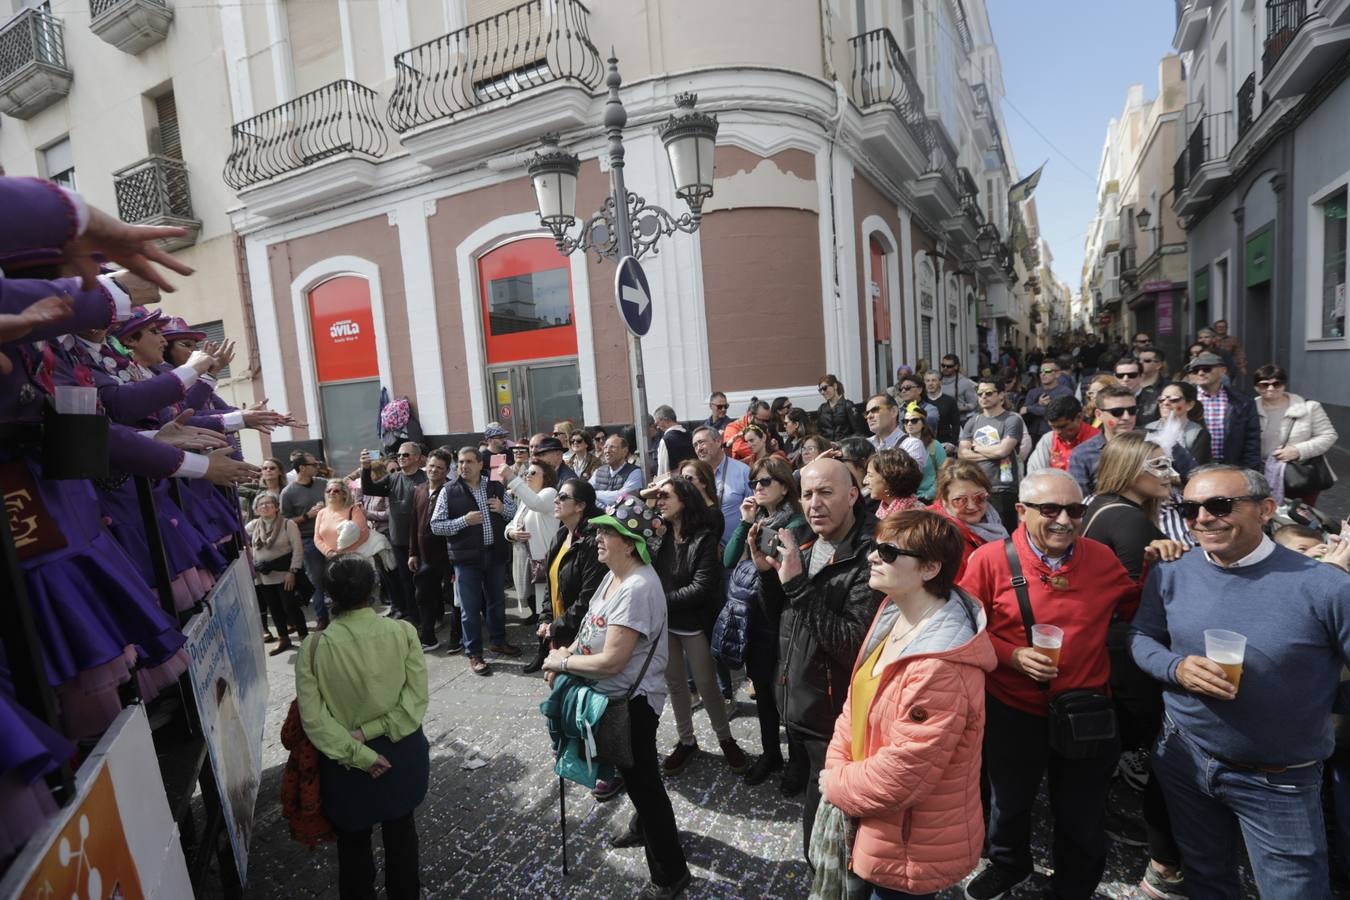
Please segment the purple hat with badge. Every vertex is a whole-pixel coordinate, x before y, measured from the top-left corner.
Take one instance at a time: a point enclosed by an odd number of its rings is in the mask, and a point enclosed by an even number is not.
[[[203,341],[206,337],[205,332],[191,328],[182,317],[169,317],[159,332],[168,341],[178,340]]]
[[[636,549],[643,562],[650,565],[654,554],[659,547],[666,525],[658,513],[635,496],[625,493],[619,496],[616,504],[607,508],[606,514],[588,520],[592,526],[611,528],[635,542]]]
[[[132,307],[130,317],[124,321],[119,323],[110,330],[110,334],[120,339],[125,336],[152,326],[160,325],[164,321],[163,311],[157,308],[153,310],[143,306]]]

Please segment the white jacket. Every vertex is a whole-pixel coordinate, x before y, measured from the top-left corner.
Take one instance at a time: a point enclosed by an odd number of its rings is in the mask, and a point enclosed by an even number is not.
[[[1281,445],[1292,446],[1298,450],[1300,459],[1305,460],[1325,454],[1337,441],[1338,435],[1320,403],[1314,400],[1307,400],[1292,392],[1288,394],[1289,403],[1283,414],[1281,426]],[[1267,412],[1262,399],[1257,397],[1256,405],[1263,429],[1267,420]]]
[[[525,479],[518,476],[509,482],[509,488],[518,500],[515,516],[505,529],[505,536],[510,540],[517,531],[525,531],[530,535],[528,545],[530,559],[546,560],[551,543],[559,528],[559,521],[554,515],[554,502],[557,492],[555,488],[546,487],[537,494],[531,490]]]

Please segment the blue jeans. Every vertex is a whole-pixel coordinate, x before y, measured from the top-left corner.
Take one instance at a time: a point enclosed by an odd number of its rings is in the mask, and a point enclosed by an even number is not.
[[[317,623],[323,628],[327,625],[330,618],[327,606],[324,577],[327,559],[323,552],[318,549],[311,538],[304,538],[302,542],[304,550],[304,567],[307,577],[314,587],[312,602]]]
[[[1338,854],[1343,873],[1350,874],[1350,753],[1338,748],[1329,761],[1331,769],[1332,793],[1336,820],[1335,837]]]
[[[506,644],[504,579],[506,566],[497,562],[486,562],[479,564],[453,564],[461,609],[465,655],[472,657],[483,655],[482,636],[482,619],[486,616],[490,645]]]
[[[1239,840],[1244,842],[1262,900],[1330,898],[1330,888],[1326,839],[1320,798],[1322,763],[1274,772],[1230,766],[1207,753],[1172,722],[1166,719],[1154,749],[1153,774],[1161,779],[1176,840],[1182,852],[1188,895],[1193,900],[1241,896],[1238,871],[1240,859]]]

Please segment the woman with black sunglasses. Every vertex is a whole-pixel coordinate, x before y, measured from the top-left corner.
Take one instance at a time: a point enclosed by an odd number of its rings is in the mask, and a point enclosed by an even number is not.
[[[590,600],[607,570],[597,559],[594,529],[588,521],[603,514],[596,504],[595,490],[590,483],[579,479],[569,479],[559,486],[553,500],[553,510],[559,525],[545,558],[545,602],[541,611],[548,618],[538,625],[539,646],[535,658],[523,667],[523,673],[530,674],[540,670],[549,650],[570,645],[589,607]]]
[[[864,422],[852,403],[844,396],[844,386],[834,374],[826,374],[819,382],[818,390],[824,400],[818,409],[817,418],[817,426],[819,433],[829,441],[836,442],[848,436],[867,433]]]
[[[904,410],[902,417],[902,426],[906,435],[917,439],[923,444],[926,454],[925,462],[921,472],[922,477],[916,495],[926,504],[932,502],[935,497],[937,474],[948,458],[945,448],[938,442],[922,407],[917,403],[910,403]]]
[[[601,464],[600,456],[594,451],[594,434],[591,429],[582,428],[573,431],[569,439],[570,450],[564,457],[565,464],[569,466],[576,474],[578,478],[589,481],[593,473]]]
[[[777,665],[780,610],[765,607],[760,590],[760,574],[748,551],[747,542],[752,525],[759,523],[765,553],[776,553],[777,533],[780,528],[791,529],[799,545],[806,545],[813,538],[799,504],[799,487],[791,469],[783,459],[769,458],[755,462],[751,467],[750,482],[752,493],[740,506],[741,520],[723,552],[723,565],[732,570],[728,591],[729,603],[739,597],[748,598],[749,615],[746,625],[745,669],[753,687],[763,752],[745,775],[746,785],[760,785],[775,771],[785,770],[780,782],[780,792],[790,797],[803,787],[809,765],[803,749],[789,737],[789,752],[786,767],[779,741],[780,718],[775,699],[774,678]]]

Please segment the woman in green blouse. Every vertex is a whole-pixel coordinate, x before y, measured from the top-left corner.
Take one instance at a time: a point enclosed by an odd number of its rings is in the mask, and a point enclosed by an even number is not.
[[[361,556],[338,557],[327,566],[325,581],[333,617],[327,630],[307,637],[296,660],[296,690],[304,731],[320,754],[320,784],[323,812],[337,834],[339,898],[374,897],[375,870],[371,846],[372,826],[381,822],[385,851],[386,893],[393,900],[420,896],[420,876],[414,811],[426,794],[429,771],[429,747],[421,726],[428,702],[427,672],[416,630],[407,622],[378,616],[370,606],[377,576],[370,562]]]

